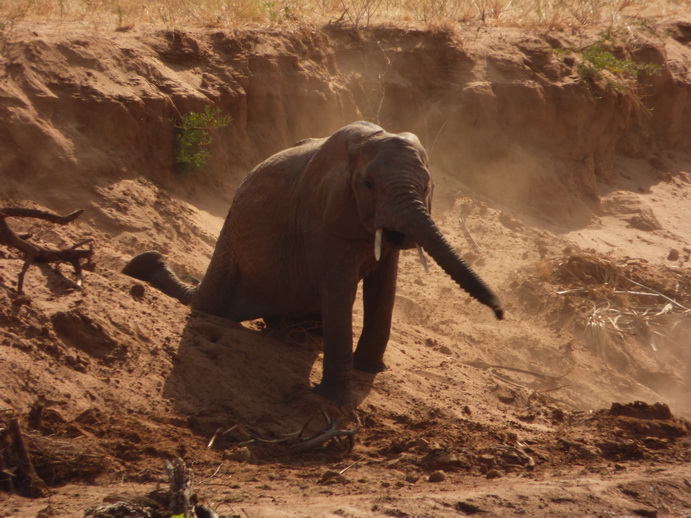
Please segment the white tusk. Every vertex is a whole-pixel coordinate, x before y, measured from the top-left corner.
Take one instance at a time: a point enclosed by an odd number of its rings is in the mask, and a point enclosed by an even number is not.
[[[375,260],[379,261],[381,257],[381,250],[382,242],[383,228],[378,228],[375,233],[374,252]]]
[[[426,273],[429,273],[428,263],[424,254],[424,249],[420,246],[418,245],[417,247],[420,259],[423,267]]]

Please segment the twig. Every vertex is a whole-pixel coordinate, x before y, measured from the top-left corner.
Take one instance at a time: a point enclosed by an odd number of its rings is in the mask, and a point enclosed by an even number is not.
[[[224,463],[221,463],[218,467],[214,472],[214,473],[207,477],[201,480],[198,484],[198,485],[202,485],[206,483],[206,481],[210,480],[216,476],[222,467],[223,467]]]
[[[354,462],[345,468],[339,471],[338,473],[339,475],[343,475],[344,473],[350,469],[355,466],[362,461],[362,459],[358,459],[358,460]]]
[[[296,449],[299,451],[306,451],[320,446],[331,439],[346,437],[349,439],[348,450],[352,450],[355,436],[361,428],[361,421],[357,412],[355,412],[356,424],[355,428],[351,429],[339,429],[336,421],[331,419],[325,411],[321,408],[323,417],[329,426],[326,430],[319,432],[311,437],[306,439],[299,444]]]
[[[571,385],[565,384],[567,385],[561,385],[556,387],[545,389],[535,389],[534,392],[536,393],[543,394],[548,392],[552,392],[566,388],[567,388]]]
[[[507,383],[516,387],[528,389],[528,387],[524,384],[513,380],[507,376],[498,372],[494,371],[491,373],[498,378],[506,383]]]
[[[391,66],[391,61],[390,59],[381,45],[381,42],[377,41],[377,45],[382,53],[386,61],[386,68],[383,73],[379,75],[380,86],[381,90],[381,96],[377,110],[376,117],[376,123],[380,124],[381,122],[380,116],[382,111],[386,93],[386,88],[385,79],[388,73]]]
[[[640,292],[636,291],[622,290],[615,290],[611,293],[618,294],[623,294],[641,296],[652,296],[657,297],[661,295],[657,293]]]
[[[432,143],[429,147],[429,156],[433,156],[433,152],[438,140],[440,137],[446,125],[447,125],[448,119],[446,119],[441,125]]]
[[[651,291],[667,300],[686,311],[690,310],[689,309],[671,298],[647,286],[637,282],[625,276],[622,276],[623,278],[636,285],[643,288]]]
[[[220,434],[223,428],[219,427],[214,434],[207,445],[207,449],[210,449],[213,445]]]
[[[40,210],[17,208],[0,208],[0,243],[17,249],[24,254],[24,263],[17,280],[17,294],[23,293],[24,277],[30,266],[35,263],[55,263],[66,262],[73,265],[77,279],[76,283],[80,288],[84,280],[80,261],[85,258],[89,266],[94,251],[91,246],[86,250],[76,248],[93,241],[90,239],[84,240],[64,250],[51,250],[30,242],[25,238],[16,234],[7,224],[6,217],[28,217],[40,219],[63,225],[70,223],[82,214],[83,210],[76,211],[66,216],[61,216]]]
[[[422,247],[418,245],[417,247],[419,258],[424,269],[426,273],[429,273],[429,268],[427,260],[424,254],[424,251]]]
[[[477,361],[479,362],[461,362],[463,364],[478,368],[485,369],[493,368],[494,369],[501,369],[531,375],[543,379],[547,381],[552,381],[562,378],[543,374],[538,372],[512,367],[486,363]]]
[[[563,295],[566,294],[582,292],[582,291],[586,291],[586,288],[573,288],[575,289],[571,289],[559,291],[555,292],[559,295]]]
[[[354,438],[361,428],[361,421],[357,412],[354,413],[356,422],[355,427],[351,429],[340,429],[337,422],[330,417],[326,411],[322,408],[321,413],[326,425],[325,428],[307,437],[303,437],[305,431],[315,416],[313,416],[306,422],[300,430],[286,434],[277,439],[268,439],[264,438],[257,432],[248,427],[248,431],[253,438],[249,441],[241,444],[248,444],[254,442],[285,445],[301,452],[307,451],[318,447],[332,439],[340,439],[344,438],[348,440],[347,448],[350,452],[354,445]]]
[[[65,225],[75,220],[84,212],[83,209],[78,210],[66,216],[61,216],[48,212],[36,209],[16,208],[2,208],[0,211],[0,217],[27,217],[46,220],[47,221],[60,224]]]
[[[481,248],[478,243],[477,243],[468,229],[466,225],[465,220],[462,215],[458,217],[460,218],[458,218],[465,236],[467,240],[471,243],[474,248],[480,252]]]

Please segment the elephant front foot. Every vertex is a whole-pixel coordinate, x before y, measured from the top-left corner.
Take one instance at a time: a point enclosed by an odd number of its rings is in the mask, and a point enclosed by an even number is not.
[[[356,351],[354,357],[354,361],[353,365],[354,369],[365,372],[375,374],[385,371],[387,368],[383,361],[380,359],[373,359],[367,358],[363,356],[359,356]]]
[[[348,385],[332,383],[323,381],[313,388],[313,392],[323,397],[340,405],[349,406],[354,406],[354,399],[352,391],[349,384]]]

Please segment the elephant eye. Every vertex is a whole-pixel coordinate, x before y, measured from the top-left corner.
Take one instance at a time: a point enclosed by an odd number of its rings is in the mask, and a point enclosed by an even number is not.
[[[364,183],[365,185],[368,189],[372,189],[374,185],[371,179],[366,179]]]

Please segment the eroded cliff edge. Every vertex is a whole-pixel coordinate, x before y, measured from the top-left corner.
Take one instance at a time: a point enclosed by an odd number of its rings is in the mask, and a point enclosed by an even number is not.
[[[230,124],[218,132],[209,167],[216,172],[215,179],[232,187],[248,170],[270,154],[302,138],[324,136],[346,123],[360,118],[378,122],[390,131],[414,131],[430,151],[438,183],[473,191],[507,205],[567,223],[584,222],[598,206],[598,182],[607,182],[616,153],[648,159],[662,169],[674,153],[691,150],[691,23],[677,22],[656,25],[639,23],[617,29],[521,31],[507,28],[471,27],[444,32],[388,28],[354,29],[334,27],[224,32],[210,30],[118,31],[71,26],[20,28],[3,35],[0,81],[0,171],[6,196],[22,198],[23,184],[39,185],[43,178],[59,179],[66,169],[64,189],[88,188],[92,177],[147,177],[163,183],[175,183],[174,119],[211,103],[233,118]],[[600,45],[617,59],[643,67],[626,79],[610,69],[584,70],[584,51]],[[53,189],[37,202],[58,208],[62,196]]]

